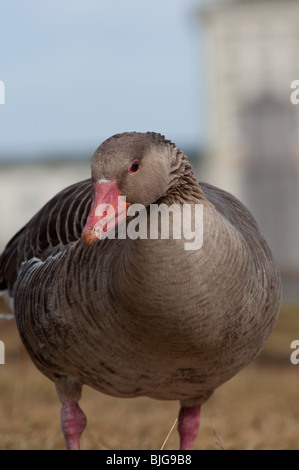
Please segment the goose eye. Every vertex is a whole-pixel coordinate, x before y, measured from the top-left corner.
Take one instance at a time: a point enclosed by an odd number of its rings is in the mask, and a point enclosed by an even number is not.
[[[139,162],[138,160],[134,160],[131,164],[129,170],[130,173],[134,173],[138,170],[139,166]]]

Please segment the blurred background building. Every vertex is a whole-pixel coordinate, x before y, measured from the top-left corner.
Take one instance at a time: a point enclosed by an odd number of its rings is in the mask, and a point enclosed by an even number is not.
[[[34,0],[27,6],[22,6],[26,21],[5,0],[1,44],[6,43],[1,60],[4,64],[0,78],[5,84],[5,105],[0,106],[0,251],[12,235],[54,194],[67,185],[90,176],[90,157],[100,142],[114,133],[129,130],[161,132],[174,141],[191,158],[199,178],[233,193],[245,203],[253,213],[279,264],[284,280],[284,295],[286,300],[299,300],[299,107],[290,103],[291,82],[299,78],[299,62],[297,58],[299,47],[299,0],[168,0],[159,5],[159,16],[149,0],[141,4],[138,0],[117,1],[119,14],[115,17],[115,8],[110,2],[65,2],[62,9],[59,0],[47,4]],[[9,42],[12,30],[19,32],[14,41]]]
[[[56,155],[40,161],[28,162],[20,160],[9,162],[0,163],[0,197],[1,205],[0,246],[0,251],[9,240],[50,198],[63,188],[76,182],[90,177],[90,160],[84,159],[79,159],[74,161],[69,158],[64,158],[58,159]]]
[[[203,173],[206,180],[236,195],[247,205],[254,215],[279,264],[283,276],[285,299],[299,298],[299,110],[290,102],[291,82],[299,77],[298,51],[299,47],[299,2],[295,0],[229,0],[212,2],[199,12],[199,24],[204,24],[206,39],[206,60],[208,75],[208,116],[210,121],[207,153]]]

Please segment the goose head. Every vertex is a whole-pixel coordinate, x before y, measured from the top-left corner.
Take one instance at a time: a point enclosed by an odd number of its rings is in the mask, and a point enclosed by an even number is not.
[[[93,155],[91,168],[92,184],[92,203],[88,218],[82,232],[82,241],[86,244],[91,244],[104,237],[122,221],[126,218],[128,206],[132,204],[141,204],[146,207],[165,195],[176,176],[176,171],[180,167],[182,154],[174,144],[167,140],[160,134],[149,132],[145,133],[128,132],[117,134],[104,141],[97,149]]]

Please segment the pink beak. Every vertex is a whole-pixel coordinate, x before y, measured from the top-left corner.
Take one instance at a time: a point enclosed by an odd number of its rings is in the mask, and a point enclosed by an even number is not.
[[[116,181],[98,182],[93,183],[93,191],[92,204],[87,221],[83,229],[81,237],[83,243],[89,245],[95,243],[96,241],[106,237],[109,232],[117,226],[120,222],[126,218],[127,208],[130,204],[125,201],[125,197],[121,195]]]

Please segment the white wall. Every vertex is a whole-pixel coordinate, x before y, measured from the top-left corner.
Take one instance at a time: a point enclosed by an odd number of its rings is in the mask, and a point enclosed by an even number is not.
[[[0,251],[9,240],[42,206],[46,202],[60,190],[69,185],[79,181],[90,177],[90,162],[68,162],[56,164],[45,163],[43,164],[24,164],[0,165]]]

